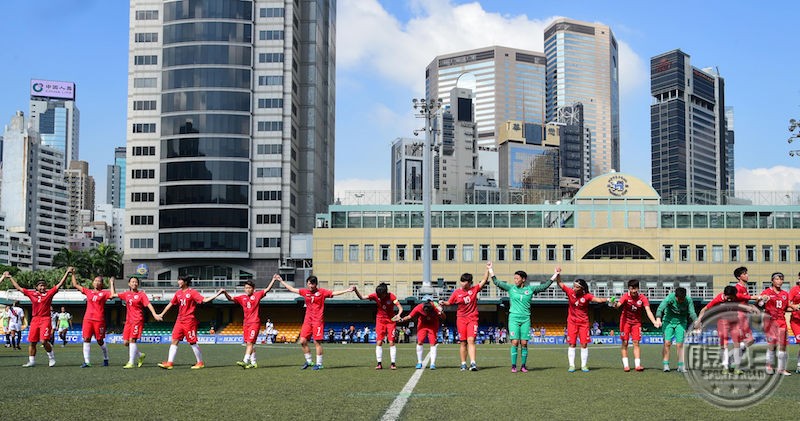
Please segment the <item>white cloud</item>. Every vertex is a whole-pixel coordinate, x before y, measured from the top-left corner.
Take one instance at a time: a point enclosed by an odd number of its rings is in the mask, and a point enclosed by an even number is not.
[[[770,168],[757,168],[753,169],[739,168],[735,169],[735,187],[737,191],[754,191],[777,192],[800,191],[800,168],[796,168],[783,166],[775,166]]]
[[[389,179],[366,179],[350,178],[352,179],[337,180],[335,186],[335,200],[343,204],[388,204],[391,202],[390,193],[390,187],[391,183]]]

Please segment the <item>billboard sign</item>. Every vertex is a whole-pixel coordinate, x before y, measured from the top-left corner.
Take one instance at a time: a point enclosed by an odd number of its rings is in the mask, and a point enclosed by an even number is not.
[[[30,85],[30,96],[53,98],[74,100],[76,87],[74,82],[50,81],[51,80],[32,79]]]

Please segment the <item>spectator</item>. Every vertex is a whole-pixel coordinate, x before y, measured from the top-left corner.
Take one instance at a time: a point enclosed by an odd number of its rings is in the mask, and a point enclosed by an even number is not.
[[[541,328],[540,326],[540,337],[544,338],[546,335],[546,329],[543,325]]]
[[[328,336],[328,341],[329,343],[333,343],[335,339],[335,335],[333,329],[329,329]]]
[[[342,343],[347,343],[348,341],[348,334],[347,329],[343,327],[341,331],[341,339]]]

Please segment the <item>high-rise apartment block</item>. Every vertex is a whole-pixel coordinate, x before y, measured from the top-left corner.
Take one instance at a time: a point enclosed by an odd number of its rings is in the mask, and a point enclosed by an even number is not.
[[[423,157],[424,140],[412,138],[398,138],[392,143],[391,152],[391,162],[392,166],[391,175],[391,203],[396,204],[422,204],[423,180]]]
[[[129,93],[126,186],[126,274],[143,263],[153,278],[172,279],[187,273],[203,279],[262,279],[279,271],[292,276],[294,252],[305,247],[291,247],[292,237],[312,232],[316,212],[324,212],[333,200],[335,87],[335,0],[251,0],[183,1],[131,0],[129,62]]]
[[[125,186],[126,180],[126,147],[116,147],[114,153],[114,163],[107,166],[106,203],[110,204],[115,208],[125,208],[126,196],[125,197],[126,190]],[[154,154],[155,146],[149,146],[146,152]],[[141,147],[134,152],[142,153],[143,148]]]
[[[86,224],[86,222],[91,222],[95,198],[95,182],[93,177],[89,175],[89,165],[87,161],[72,160],[65,172],[65,180],[67,184],[69,196],[69,233],[74,234],[79,233]]]

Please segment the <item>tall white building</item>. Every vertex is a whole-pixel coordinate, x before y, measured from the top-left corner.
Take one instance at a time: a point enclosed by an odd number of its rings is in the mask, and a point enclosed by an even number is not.
[[[72,160],[77,160],[79,156],[79,144],[80,112],[75,103],[76,95],[76,83],[36,79],[32,79],[30,87],[30,102],[29,125],[38,133],[42,144],[60,150],[65,158],[63,165],[66,169]]]
[[[9,124],[5,127],[2,156],[2,184],[0,190],[0,211],[5,213],[6,230],[13,233],[23,233],[29,235],[32,258],[31,268],[35,270],[51,268],[53,256],[67,244],[68,224],[68,191],[64,180],[63,153],[59,150],[45,145],[40,142],[36,132],[28,129],[23,113],[18,111]]]
[[[460,88],[452,88],[447,96],[449,104],[440,116],[441,140],[434,156],[433,169],[433,203],[440,204],[457,204],[470,203],[467,197],[468,192],[467,185],[478,175],[479,167],[476,126],[474,111],[475,105],[472,90]]]
[[[583,103],[584,127],[589,129],[591,137],[591,149],[589,153],[592,162],[590,178],[615,170],[620,171],[619,86],[619,55],[617,42],[609,26],[563,18],[556,20],[545,29],[544,38],[544,46],[547,59],[547,87],[546,104],[547,122],[556,121],[559,109],[578,103]]]
[[[69,230],[70,234],[80,233],[86,222],[92,221],[92,213],[94,208],[95,190],[95,185],[94,178],[89,175],[89,165],[87,161],[72,160],[65,172],[65,178],[69,193]]]
[[[104,242],[113,246],[121,253],[125,252],[124,234],[125,224],[125,210],[115,207],[111,204],[96,204],[94,210],[94,223],[104,223],[108,228],[107,237],[104,237]]]
[[[391,202],[394,204],[422,204],[423,184],[423,154],[424,140],[417,138],[398,138],[392,143],[391,152]]]
[[[333,199],[334,164],[335,54],[335,0],[227,0],[207,1],[131,0],[130,20],[126,179],[126,274],[141,264],[147,265],[152,278],[173,279],[187,273],[203,279],[263,279],[279,271],[291,278],[294,273],[292,237],[313,231],[316,213],[325,211]]]

